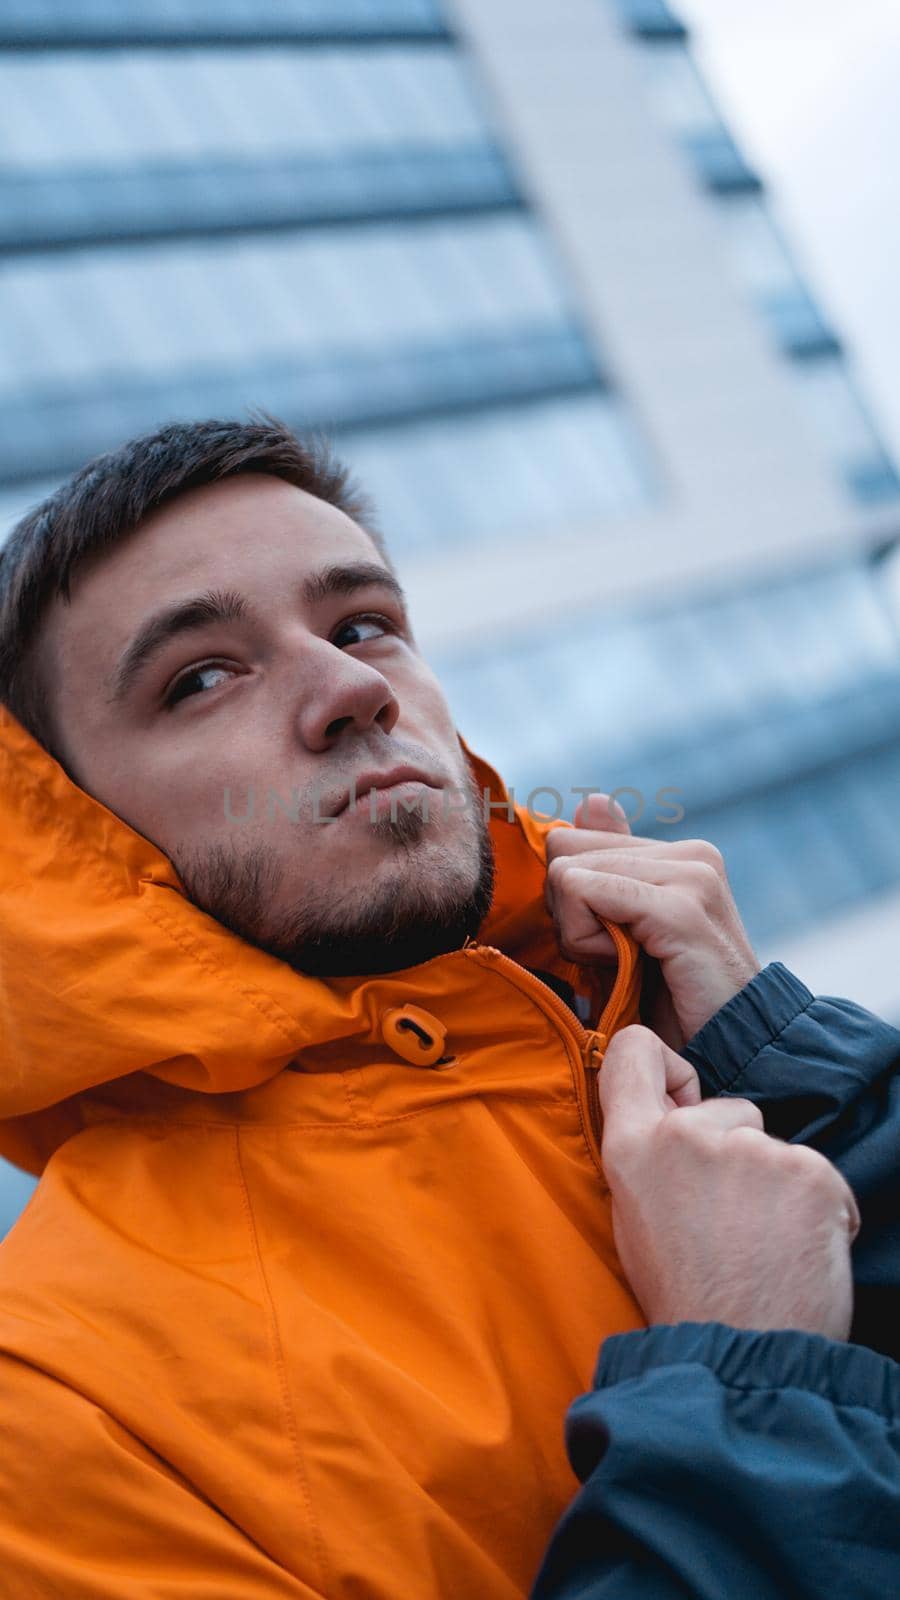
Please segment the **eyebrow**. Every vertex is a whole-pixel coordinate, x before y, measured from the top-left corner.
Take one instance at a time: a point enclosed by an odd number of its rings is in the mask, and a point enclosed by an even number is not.
[[[212,625],[254,620],[258,613],[237,591],[207,591],[151,615],[142,625],[121,656],[112,676],[108,704],[121,703],[156,656],[172,639],[195,633]],[[336,595],[350,595],[362,589],[377,586],[387,590],[399,605],[406,626],[407,622],[406,598],[400,582],[389,569],[372,561],[347,564],[331,564],[307,576],[299,588],[305,604],[313,607]]]

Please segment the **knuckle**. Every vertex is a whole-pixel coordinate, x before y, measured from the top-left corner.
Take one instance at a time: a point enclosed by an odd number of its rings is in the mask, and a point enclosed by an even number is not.
[[[838,1201],[844,1202],[846,1194],[846,1184],[838,1170],[820,1153],[805,1146],[776,1142],[780,1155],[781,1168],[786,1177],[811,1198],[816,1205],[824,1209]]]
[[[690,1114],[690,1108],[682,1108],[669,1114],[662,1123],[659,1132],[660,1140],[679,1150],[704,1148],[710,1141],[706,1126],[699,1123]]]
[[[711,900],[717,897],[721,889],[721,879],[719,874],[711,863],[704,861],[699,861],[696,866],[699,883],[706,899]]]
[[[683,897],[694,916],[706,915],[710,907],[716,907],[720,901],[722,889],[722,881],[713,867],[703,861],[691,861],[689,868],[689,874],[684,880],[689,887]]]
[[[729,1105],[737,1109],[738,1113],[744,1116],[746,1120],[743,1128],[735,1129],[736,1132],[748,1130],[753,1131],[764,1131],[764,1119],[761,1109],[755,1102],[739,1096],[729,1097]]]
[[[772,1163],[776,1160],[777,1142],[766,1135],[760,1122],[759,1126],[748,1123],[732,1129],[728,1135],[728,1147],[731,1155],[741,1154],[755,1162],[765,1162]]]
[[[689,847],[697,862],[712,869],[718,877],[724,870],[724,859],[718,848],[708,841],[700,839],[688,841]]]
[[[554,862],[548,872],[547,878],[548,888],[558,904],[566,904],[571,900],[575,887],[575,880],[572,876],[572,863],[568,857],[559,857]]]
[[[798,1177],[814,1183],[829,1182],[829,1165],[822,1155],[806,1146],[791,1144],[785,1144],[781,1146],[783,1152],[782,1159],[784,1167]]]

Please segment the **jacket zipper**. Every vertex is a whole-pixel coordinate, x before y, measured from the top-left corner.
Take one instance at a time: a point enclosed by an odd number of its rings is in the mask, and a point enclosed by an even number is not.
[[[587,1138],[596,1164],[600,1167],[600,1146],[602,1134],[598,1078],[609,1036],[599,1028],[587,1029],[554,990],[496,947],[479,943],[470,935],[461,948],[490,954],[496,966],[512,968],[517,986],[532,989],[539,995],[541,1004],[554,1015],[564,1036],[576,1044],[580,1069],[576,1079]],[[613,935],[618,951],[618,967],[613,987],[599,1022],[615,1016],[627,981],[627,971],[622,951]]]

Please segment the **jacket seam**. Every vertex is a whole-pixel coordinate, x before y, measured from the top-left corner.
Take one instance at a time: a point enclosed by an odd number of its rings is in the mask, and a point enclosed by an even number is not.
[[[423,1117],[443,1108],[459,1104],[460,1100],[451,1098],[391,1117],[370,1117],[362,1119],[356,1115],[351,1102],[349,1121],[340,1120],[312,1122],[297,1121],[292,1119],[250,1120],[239,1123],[227,1120],[197,1119],[159,1114],[144,1116],[139,1112],[127,1117],[128,1127],[147,1131],[155,1127],[163,1133],[170,1128],[193,1129],[218,1129],[232,1132],[258,1129],[312,1132],[340,1132],[350,1126],[354,1131],[363,1132],[372,1127],[383,1127]],[[573,1094],[551,1100],[545,1099],[540,1103],[546,1108],[559,1107],[570,1112],[574,1104],[579,1113],[579,1124],[583,1128],[578,1102]],[[89,1127],[121,1126],[123,1119],[119,1114],[106,1117],[94,1117]],[[534,1105],[534,1096],[505,1094],[502,1098],[505,1104]],[[467,1098],[483,1100],[486,1096],[483,1090]],[[345,1079],[345,1092],[351,1095]]]
[[[141,908],[145,916],[212,977],[228,976],[225,964],[219,963],[185,934],[170,925],[164,913],[144,902]],[[270,998],[242,984],[234,986],[238,992],[257,1012],[265,1021],[278,1028],[288,1042],[296,1049],[296,1041],[287,1023],[286,1016]],[[137,897],[139,906],[141,897]]]
[[[355,1129],[359,1129],[362,1125],[356,1103],[355,1091],[350,1081],[350,1072],[346,1069],[340,1073],[340,1077],[351,1125]]]
[[[722,1087],[729,1090],[735,1087],[753,1063],[763,1052],[776,1044],[788,1027],[792,1026],[794,1022],[808,1010],[813,1002],[814,997],[801,1006],[772,1034],[762,1043],[758,1045],[747,1059],[737,1070],[734,1075]]]
[[[239,1128],[234,1130],[234,1148],[240,1188],[254,1256],[263,1290],[269,1326],[269,1336],[280,1393],[286,1428],[294,1459],[295,1469],[300,1495],[305,1509],[321,1580],[324,1584],[323,1597],[332,1592],[331,1574],[324,1540],[315,1515],[308,1475],[305,1465],[298,1427],[291,1400],[277,1315],[261,1252],[253,1209],[241,1156]]]
[[[741,1394],[770,1394],[797,1393],[813,1397],[837,1409],[863,1411],[885,1422],[893,1422],[894,1412],[888,1412],[865,1400],[857,1398],[842,1399],[832,1394],[827,1394],[815,1387],[798,1382],[743,1383],[723,1378],[713,1366],[701,1361],[722,1389]],[[627,1382],[639,1382],[646,1377],[651,1369],[647,1368],[639,1372],[630,1372],[627,1378],[613,1379],[594,1392],[602,1393]],[[682,1362],[668,1362],[668,1366],[696,1366],[697,1360],[687,1359]],[[661,1370],[659,1365],[653,1370]]]
[[[718,1379],[722,1386],[737,1393],[756,1394],[798,1393],[818,1399],[836,1409],[844,1410],[863,1411],[884,1421],[893,1421],[893,1414],[889,1414],[867,1401],[859,1399],[844,1399],[832,1394],[825,1394],[821,1390],[799,1383],[793,1382],[765,1384],[742,1384]]]

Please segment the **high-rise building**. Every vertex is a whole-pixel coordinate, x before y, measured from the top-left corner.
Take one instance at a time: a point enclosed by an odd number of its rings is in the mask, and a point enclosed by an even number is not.
[[[420,642],[444,679],[462,732],[538,810],[571,812],[577,786],[618,789],[638,828],[664,837],[709,836],[725,851],[736,896],[762,955],[795,960],[802,975],[900,1016],[890,942],[900,929],[900,835],[890,811],[900,780],[900,643],[879,564],[900,522],[900,480],[858,392],[840,341],[793,261],[760,179],[743,158],[694,64],[686,31],[663,0],[128,0],[0,0],[0,512],[4,525],[88,457],[172,416],[236,415],[260,405],[298,426],[330,430],[378,502],[381,523],[410,593]]]

